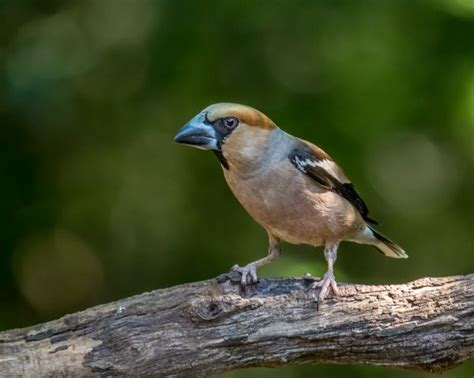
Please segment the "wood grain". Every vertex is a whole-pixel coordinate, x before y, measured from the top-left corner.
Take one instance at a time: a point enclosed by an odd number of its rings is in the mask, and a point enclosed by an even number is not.
[[[215,279],[158,290],[85,310],[45,324],[0,333],[0,371],[4,376],[23,375],[34,376],[67,375],[113,375],[202,376],[241,368],[263,366],[270,367],[306,363],[366,364],[438,372],[451,368],[474,357],[474,275],[421,279],[402,285],[369,286],[348,284],[340,284],[341,297],[327,299],[316,312],[316,305],[306,289],[313,280],[308,278],[263,279],[256,285],[243,290],[234,281],[238,278],[225,275]]]

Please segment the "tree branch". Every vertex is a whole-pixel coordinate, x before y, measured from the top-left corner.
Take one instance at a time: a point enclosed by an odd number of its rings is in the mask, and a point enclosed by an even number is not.
[[[439,278],[426,278],[402,285],[369,286],[340,284],[341,296],[335,299],[329,298],[320,307],[318,312],[310,294],[305,291],[313,279],[308,278],[262,279],[258,284],[243,291],[235,281],[236,277],[222,276],[217,279],[162,289],[85,310],[45,324],[0,333],[0,371],[6,376],[91,375],[161,375],[194,376],[233,370],[238,368],[262,366],[271,367],[307,362],[320,363],[366,364],[441,372],[474,357],[474,275]]]

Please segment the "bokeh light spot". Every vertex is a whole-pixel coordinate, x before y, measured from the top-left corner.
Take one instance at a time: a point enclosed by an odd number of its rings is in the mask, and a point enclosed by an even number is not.
[[[474,17],[474,1],[470,0],[438,0],[437,2],[433,2],[452,14],[462,17]]]
[[[454,131],[459,140],[460,144],[464,147],[465,151],[474,159],[474,70],[470,70],[462,75],[464,88],[460,90],[461,96],[458,109],[457,110],[457,121],[454,125]]]
[[[99,1],[84,1],[80,3],[79,16],[81,18],[82,24],[96,44],[104,49],[131,46],[140,44],[146,39],[152,28],[157,26],[157,9],[151,0],[143,0],[139,1],[131,0],[103,0]]]
[[[63,314],[95,303],[103,285],[103,274],[101,264],[87,244],[77,236],[61,230],[57,230],[50,234],[45,234],[28,239],[15,253],[14,263],[17,282],[24,297],[34,309],[44,316]]]
[[[387,141],[379,145],[371,156],[370,165],[370,176],[375,187],[393,209],[408,215],[424,215],[433,213],[443,208],[450,199],[459,182],[459,173],[451,156],[439,146],[435,144],[425,136],[419,134],[411,133],[406,135],[393,136]]]
[[[64,12],[30,22],[21,28],[15,41],[10,47],[6,66],[8,79],[14,88],[22,88],[36,84],[38,80],[49,80],[72,76],[84,72],[93,62],[94,54],[86,39],[85,35],[78,26],[75,20],[69,12]]]

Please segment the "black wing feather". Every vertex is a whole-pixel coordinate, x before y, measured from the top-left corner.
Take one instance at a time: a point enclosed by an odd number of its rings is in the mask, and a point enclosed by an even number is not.
[[[365,221],[373,224],[377,224],[377,221],[369,217],[369,211],[367,206],[355,189],[352,183],[342,183],[329,173],[323,168],[317,165],[313,166],[309,164],[305,165],[301,163],[307,161],[317,162],[323,160],[317,157],[310,148],[305,146],[294,149],[289,156],[291,162],[297,169],[306,174],[317,182],[319,185],[340,195],[352,204],[362,216]]]

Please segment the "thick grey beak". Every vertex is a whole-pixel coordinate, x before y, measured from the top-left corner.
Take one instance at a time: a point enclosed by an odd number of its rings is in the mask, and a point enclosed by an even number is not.
[[[218,150],[216,135],[214,128],[210,125],[204,123],[205,115],[200,114],[194,118],[183,127],[178,132],[174,138],[174,142],[181,144],[186,144],[198,148],[208,150]]]

